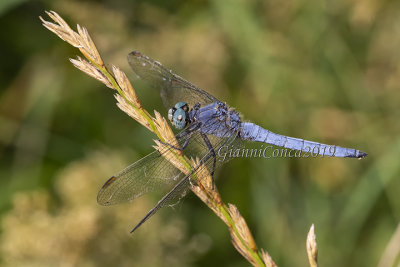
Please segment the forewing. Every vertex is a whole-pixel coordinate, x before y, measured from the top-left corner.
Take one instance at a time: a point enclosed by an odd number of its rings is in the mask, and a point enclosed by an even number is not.
[[[144,80],[152,86],[159,89],[163,103],[166,109],[173,107],[177,103],[181,101],[187,102],[191,108],[194,104],[199,103],[203,106],[214,102],[218,100],[213,96],[165,68],[159,62],[155,61],[139,52],[135,51],[128,54],[128,60],[129,64],[133,70],[140,78]]]

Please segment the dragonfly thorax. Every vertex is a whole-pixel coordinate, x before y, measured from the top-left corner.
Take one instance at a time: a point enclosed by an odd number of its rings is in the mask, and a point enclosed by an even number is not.
[[[168,114],[168,118],[174,126],[178,129],[184,129],[189,122],[189,116],[188,111],[189,113],[189,107],[187,103],[183,102],[178,102],[173,108],[169,109]]]

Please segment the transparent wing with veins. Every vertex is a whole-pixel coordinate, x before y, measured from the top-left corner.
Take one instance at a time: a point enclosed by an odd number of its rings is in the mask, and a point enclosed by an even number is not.
[[[146,193],[166,187],[179,179],[182,173],[169,162],[166,158],[162,156],[160,152],[156,150],[145,157],[139,160],[127,167],[117,174],[109,179],[102,187],[98,194],[97,200],[100,205],[111,205],[120,203],[130,201]]]
[[[128,56],[128,63],[137,75],[152,86],[160,90],[161,97],[164,105],[167,110],[174,106],[177,103],[181,101],[188,103],[189,107],[193,107],[195,103],[199,103],[203,106],[218,101],[217,99],[208,93],[189,82],[162,66],[159,62],[155,61],[139,52],[133,51]]]

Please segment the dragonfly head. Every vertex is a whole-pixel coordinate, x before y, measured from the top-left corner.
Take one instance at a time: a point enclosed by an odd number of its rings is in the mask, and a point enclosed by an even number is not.
[[[174,126],[178,129],[184,129],[185,127],[189,122],[189,116],[188,111],[189,113],[189,107],[187,103],[183,102],[178,102],[173,108],[169,109],[168,114],[168,118]]]

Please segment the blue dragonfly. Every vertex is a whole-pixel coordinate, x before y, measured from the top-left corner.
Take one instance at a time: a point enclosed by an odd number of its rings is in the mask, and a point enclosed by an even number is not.
[[[168,70],[158,62],[138,52],[134,51],[128,55],[128,61],[134,72],[151,86],[159,89],[164,106],[168,109],[168,118],[177,129],[182,130],[175,136],[180,146],[173,146],[167,142],[163,149],[156,150],[145,157],[132,164],[108,180],[99,191],[97,200],[100,205],[111,205],[132,200],[146,193],[168,187],[169,191],[145,216],[131,231],[132,233],[145,222],[161,208],[167,205],[172,205],[185,195],[191,183],[195,183],[192,178],[198,169],[194,169],[189,174],[184,174],[169,161],[167,155],[168,150],[179,150],[188,156],[200,158],[202,163],[213,176],[215,169],[225,161],[218,159],[218,153],[221,148],[231,146],[237,148],[243,145],[242,141],[254,141],[274,145],[285,149],[325,156],[333,157],[364,158],[367,154],[359,150],[324,144],[277,134],[263,128],[253,123],[242,121],[239,113],[203,90]]]

